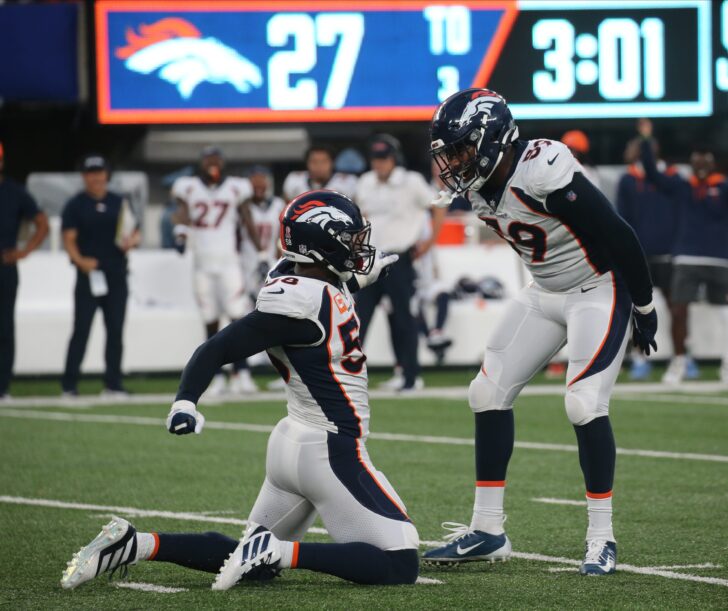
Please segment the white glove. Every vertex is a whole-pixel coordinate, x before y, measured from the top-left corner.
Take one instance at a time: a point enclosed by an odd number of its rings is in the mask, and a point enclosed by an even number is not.
[[[449,207],[454,197],[454,194],[450,192],[445,190],[441,190],[438,194],[435,199],[430,202],[432,206],[440,208],[445,208]]]
[[[179,435],[189,434],[193,432],[197,434],[201,433],[205,422],[205,418],[201,413],[197,411],[195,404],[190,401],[184,400],[179,400],[174,402],[168,415],[166,422],[167,430],[171,433]]]
[[[367,287],[377,281],[384,271],[386,273],[387,268],[396,262],[399,258],[399,254],[389,254],[377,252],[375,256],[375,260],[371,270],[367,275],[354,275],[360,289]]]

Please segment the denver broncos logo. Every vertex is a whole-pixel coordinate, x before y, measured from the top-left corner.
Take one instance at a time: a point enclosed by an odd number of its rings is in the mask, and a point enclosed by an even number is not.
[[[314,200],[305,203],[293,209],[293,213],[290,218],[293,221],[308,223],[315,223],[325,229],[328,224],[333,221],[337,221],[342,222],[346,225],[353,225],[353,219],[348,215],[337,208],[326,205],[322,202]]]
[[[491,108],[496,104],[504,101],[502,97],[493,92],[487,90],[473,95],[472,99],[467,103],[459,120],[460,125],[466,124],[475,116],[482,113],[484,122],[490,115]]]
[[[166,18],[150,25],[142,24],[137,34],[130,27],[126,32],[127,45],[115,50],[116,57],[125,61],[125,68],[146,75],[159,69],[159,77],[176,86],[181,96],[187,100],[199,84],[205,81],[216,84],[228,83],[241,93],[247,93],[263,84],[262,74],[259,68],[232,48],[225,45],[213,37],[204,38],[193,24],[181,18]]]

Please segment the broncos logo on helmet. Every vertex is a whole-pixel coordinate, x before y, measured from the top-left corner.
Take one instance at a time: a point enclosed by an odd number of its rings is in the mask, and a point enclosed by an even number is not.
[[[369,244],[371,227],[369,223],[365,223],[357,206],[347,197],[334,191],[324,190],[316,190],[300,195],[290,203],[281,216],[281,246],[285,258],[300,263],[322,263],[344,282],[354,274],[368,274],[374,263],[375,248]]]
[[[486,89],[467,89],[452,95],[439,106],[434,115],[431,126],[431,153],[440,170],[440,178],[449,189],[458,195],[467,190],[480,190],[499,165],[505,152],[514,140],[518,139],[518,130],[505,99],[496,92]]]
[[[186,20],[175,18],[166,18],[150,25],[142,24],[137,35],[130,27],[126,33],[127,45],[116,50],[115,56],[124,60],[127,69],[146,75],[158,70],[159,77],[175,85],[182,98],[188,99],[200,83],[207,82],[217,84],[228,83],[241,93],[246,93],[263,85],[263,78],[259,68],[232,48],[211,37],[203,38],[195,26]]]

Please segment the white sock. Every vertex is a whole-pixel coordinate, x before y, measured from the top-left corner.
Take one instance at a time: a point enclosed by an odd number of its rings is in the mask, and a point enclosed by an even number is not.
[[[280,541],[281,549],[281,557],[279,567],[282,568],[296,568],[298,556],[299,542],[294,542]]]
[[[608,497],[604,498],[594,498],[587,492],[588,527],[586,537],[587,540],[600,539],[611,541],[615,541],[612,525],[612,497],[610,492]]]
[[[137,533],[137,545],[136,558],[135,562],[142,560],[148,560],[156,554],[159,543],[158,537],[156,533]]]
[[[477,482],[475,490],[475,500],[471,525],[471,529],[485,532],[496,535],[503,533],[504,512],[503,511],[505,482],[487,482],[488,484],[499,484],[497,485],[482,485],[486,482]]]

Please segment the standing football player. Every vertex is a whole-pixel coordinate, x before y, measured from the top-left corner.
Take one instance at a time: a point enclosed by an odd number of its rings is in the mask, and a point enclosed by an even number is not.
[[[633,230],[618,216],[605,196],[585,177],[581,167],[564,144],[549,140],[518,141],[518,131],[504,97],[488,89],[468,89],[453,95],[438,107],[431,125],[431,152],[440,167],[442,181],[457,195],[466,192],[478,216],[513,247],[534,277],[513,301],[491,335],[481,370],[469,387],[469,403],[475,417],[476,486],[472,523],[450,527],[449,544],[425,553],[425,559],[434,563],[457,563],[478,560],[506,560],[511,552],[511,544],[505,533],[503,505],[507,466],[514,446],[513,403],[523,387],[566,343],[568,347],[567,383],[565,401],[566,414],[574,427],[586,490],[588,521],[585,556],[580,570],[583,575],[604,575],[616,571],[616,545],[612,525],[612,493],[616,448],[608,413],[610,395],[619,371],[633,320],[633,341],[646,353],[655,348],[657,319],[652,299],[652,286],[645,256]]]
[[[178,204],[177,223],[174,230],[176,241],[184,246],[189,240],[194,262],[193,282],[195,295],[209,338],[219,331],[220,316],[225,315],[231,320],[239,319],[245,314],[248,304],[237,248],[237,231],[241,218],[245,227],[252,226],[249,209],[244,203],[253,195],[253,189],[249,179],[225,176],[223,154],[217,147],[209,146],[202,149],[198,175],[178,178],[172,186],[172,194]],[[236,393],[258,391],[245,362],[234,363],[234,374],[230,382],[230,391]],[[223,373],[219,371],[209,389],[211,396],[225,393],[226,380]],[[257,246],[257,235],[251,231],[251,238]]]
[[[334,153],[330,147],[314,143],[306,152],[305,157],[306,171],[295,171],[288,174],[283,184],[283,196],[288,203],[300,194],[317,189],[327,189],[336,191],[350,197],[355,195],[357,180],[356,176],[334,171]]]
[[[281,218],[281,245],[286,258],[273,269],[252,313],[233,323],[198,348],[184,370],[180,387],[166,423],[169,431],[176,434],[200,433],[205,420],[195,406],[216,372],[223,365],[265,350],[287,384],[288,414],[276,426],[268,441],[266,476],[240,542],[218,533],[192,534],[139,533],[125,520],[115,517],[90,544],[81,549],[69,563],[61,582],[63,588],[73,588],[100,574],[146,559],[172,563],[217,574],[212,589],[225,591],[241,580],[271,579],[283,568],[304,569],[326,573],[360,584],[414,584],[418,573],[418,534],[395,490],[370,460],[364,443],[370,429],[366,361],[358,338],[359,324],[350,292],[374,283],[383,271],[397,259],[397,255],[378,255],[369,243],[370,228],[351,199],[331,191],[313,191],[293,200]],[[335,543],[299,543],[318,513]]]
[[[243,226],[241,252],[240,258],[244,277],[246,292],[255,296],[259,291],[268,272],[280,256],[279,244],[280,215],[285,206],[285,201],[272,194],[272,179],[270,171],[267,167],[260,165],[251,167],[247,174],[254,192],[247,203],[252,222],[257,238],[257,243],[252,239],[247,227]]]

